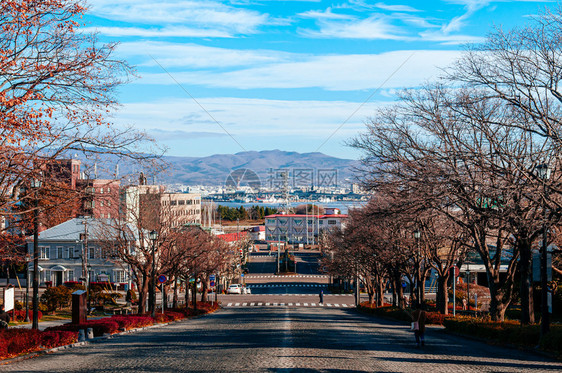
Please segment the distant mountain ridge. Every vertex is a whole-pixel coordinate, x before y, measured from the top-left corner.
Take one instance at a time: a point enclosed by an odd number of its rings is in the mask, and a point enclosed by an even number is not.
[[[345,180],[353,177],[352,168],[357,165],[359,161],[332,157],[319,152],[307,153],[292,152],[277,150],[266,150],[264,151],[249,151],[232,154],[218,154],[205,157],[187,157],[165,156],[164,160],[170,165],[165,175],[159,177],[160,181],[167,184],[179,183],[189,185],[224,185],[231,172],[238,169],[247,169],[253,171],[260,179],[263,185],[271,180],[272,170],[289,169],[289,185],[300,184],[306,184],[311,176],[315,186],[327,181],[327,176],[332,178],[330,182],[337,181],[337,185],[348,185],[351,181]],[[333,179],[334,173],[338,174],[337,179]]]

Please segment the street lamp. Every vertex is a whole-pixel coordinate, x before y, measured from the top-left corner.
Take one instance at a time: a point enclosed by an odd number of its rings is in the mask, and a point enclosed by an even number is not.
[[[550,322],[549,317],[548,303],[547,272],[547,221],[546,204],[547,192],[546,181],[550,178],[551,170],[547,164],[541,164],[536,166],[537,175],[543,182],[543,191],[544,195],[543,210],[543,241],[541,251],[540,269],[541,277],[541,312],[542,316],[541,325],[541,336],[543,336],[549,332],[549,326]]]
[[[151,312],[153,318],[156,314],[156,279],[155,260],[156,242],[158,239],[158,233],[156,230],[152,230],[149,234],[149,237],[152,242],[152,270],[151,279],[152,283],[151,290],[152,295],[151,298]]]
[[[421,289],[420,282],[424,280],[421,279],[421,265],[420,246],[419,242],[421,237],[421,232],[417,229],[413,231],[413,236],[416,242],[417,250],[417,271],[416,275],[417,287],[417,303],[421,305],[422,297],[422,293]]]
[[[38,230],[39,226],[38,222],[39,216],[39,206],[38,189],[40,189],[42,185],[42,180],[33,178],[30,182],[30,186],[34,191],[35,204],[34,215],[34,225],[33,244],[33,295],[32,306],[33,310],[32,329],[38,330],[38,317],[39,295],[39,282],[38,280],[39,264]]]

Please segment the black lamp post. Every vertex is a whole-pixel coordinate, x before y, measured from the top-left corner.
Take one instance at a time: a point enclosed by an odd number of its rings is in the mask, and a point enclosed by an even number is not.
[[[155,260],[156,242],[158,239],[158,233],[156,230],[152,230],[149,234],[149,237],[152,242],[152,267],[151,282],[152,280],[151,287],[151,314],[154,318],[156,314],[156,280],[155,275],[156,277]]]
[[[417,259],[416,264],[417,266],[416,270],[417,270],[416,274],[417,286],[416,291],[417,289],[417,303],[421,305],[422,299],[422,293],[421,286],[420,282],[424,280],[421,279],[421,265],[420,246],[419,241],[421,236],[421,232],[417,229],[413,232],[413,236],[416,242],[417,252]]]
[[[26,284],[25,305],[25,322],[30,322],[29,315],[29,271],[30,255],[26,253]]]
[[[33,310],[32,329],[38,330],[38,316],[39,294],[39,281],[38,277],[39,269],[39,258],[38,235],[38,230],[39,226],[38,222],[39,216],[39,205],[38,190],[42,185],[42,180],[33,178],[30,183],[31,188],[34,190],[35,205],[34,214],[34,224],[33,247],[33,295],[32,306]]]
[[[541,280],[541,313],[542,317],[541,322],[541,336],[543,336],[549,332],[549,326],[550,322],[549,318],[548,299],[547,258],[547,217],[546,206],[547,190],[546,183],[550,176],[551,170],[547,164],[541,164],[536,166],[537,175],[543,182],[544,201],[543,208],[543,240],[541,250],[540,266]]]

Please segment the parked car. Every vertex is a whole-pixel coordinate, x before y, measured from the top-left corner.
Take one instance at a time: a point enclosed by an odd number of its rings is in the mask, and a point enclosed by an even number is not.
[[[251,289],[245,286],[243,287],[242,288],[242,293],[245,294],[251,294]]]
[[[242,294],[242,287],[238,284],[231,284],[227,289],[227,294]]]

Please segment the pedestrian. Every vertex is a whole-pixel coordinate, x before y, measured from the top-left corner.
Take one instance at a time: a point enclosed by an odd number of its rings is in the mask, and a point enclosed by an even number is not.
[[[421,343],[422,348],[424,345],[424,338],[426,318],[426,313],[423,309],[422,305],[417,302],[415,311],[411,314],[412,322],[412,328],[414,332],[415,337],[417,346],[419,348]]]
[[[320,290],[319,295],[319,304],[323,304],[323,290]]]
[[[4,311],[4,305],[0,305],[0,329],[7,329],[10,321],[10,317],[8,313]]]

